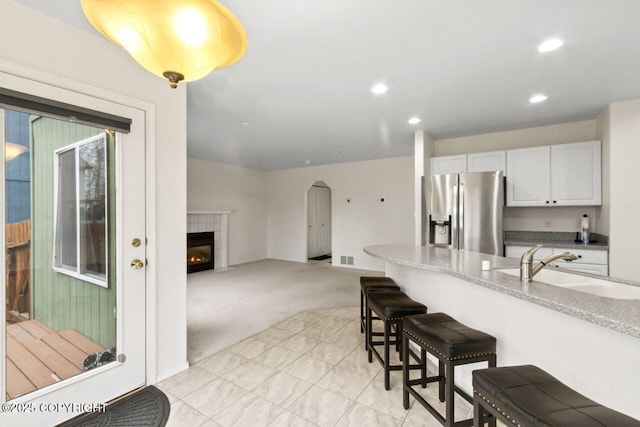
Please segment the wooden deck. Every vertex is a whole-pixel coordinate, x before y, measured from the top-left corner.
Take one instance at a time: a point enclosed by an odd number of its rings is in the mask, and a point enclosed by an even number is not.
[[[76,375],[83,371],[83,361],[88,355],[103,351],[102,347],[74,330],[69,330],[56,333],[37,320],[30,320],[7,326],[7,367],[7,399],[11,399]]]

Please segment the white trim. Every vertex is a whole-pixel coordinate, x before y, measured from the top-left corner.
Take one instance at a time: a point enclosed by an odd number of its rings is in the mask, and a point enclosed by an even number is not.
[[[146,276],[146,381],[149,386],[157,382],[157,313],[157,270],[156,266],[157,250],[156,194],[156,128],[155,105],[148,104],[144,110],[145,118],[145,185],[146,200],[145,204],[146,220],[146,266],[145,270]]]
[[[7,258],[5,228],[5,212],[6,214],[5,204],[6,196],[5,192],[6,186],[5,177],[5,150],[4,146],[5,140],[5,110],[0,107],[0,140],[1,144],[0,155],[0,197],[2,209],[0,209],[0,239],[2,259],[0,263],[0,276],[3,280],[3,284],[0,288],[0,300],[3,304],[0,313],[4,313],[4,317],[0,322],[0,338],[6,343],[6,317],[9,313],[6,313],[6,285],[5,281],[6,275],[6,260]],[[6,366],[6,344],[0,345],[0,405],[6,401],[6,381],[1,379],[5,378]]]

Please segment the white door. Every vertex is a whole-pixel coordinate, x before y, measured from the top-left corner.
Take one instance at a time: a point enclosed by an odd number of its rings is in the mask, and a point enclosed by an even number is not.
[[[330,189],[326,187],[322,187],[313,185],[308,191],[308,258],[312,258],[331,253],[331,220]]]
[[[89,408],[80,404],[99,405],[145,384],[145,144],[145,114],[142,110],[0,73],[0,86],[81,107],[132,119],[131,133],[125,134],[33,114],[16,118],[10,107],[0,111],[0,140],[4,148],[0,157],[0,197],[2,201],[0,238],[7,263],[1,264],[0,273],[6,280],[0,291],[5,321],[0,325],[0,403],[4,404],[0,417],[0,425],[52,425],[75,416]],[[15,192],[7,191],[10,172],[20,163],[30,166],[30,180],[21,191],[32,204],[31,209],[9,217],[20,210]],[[5,158],[11,147],[9,138],[21,138],[26,151],[14,159]],[[17,279],[17,267],[28,270]],[[20,137],[20,132],[28,132],[28,138]],[[11,113],[10,124],[6,119],[8,109]]]

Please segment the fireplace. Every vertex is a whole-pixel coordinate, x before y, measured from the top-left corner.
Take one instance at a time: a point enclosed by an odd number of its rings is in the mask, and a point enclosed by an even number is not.
[[[187,233],[187,273],[190,273],[214,269],[214,232],[200,232],[196,233]]]

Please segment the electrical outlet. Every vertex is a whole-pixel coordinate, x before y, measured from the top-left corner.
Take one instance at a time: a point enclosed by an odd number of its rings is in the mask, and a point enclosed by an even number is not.
[[[544,221],[544,224],[546,228],[548,228],[552,227],[552,220],[550,218],[546,218]]]

